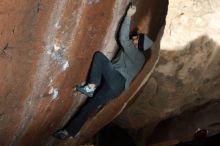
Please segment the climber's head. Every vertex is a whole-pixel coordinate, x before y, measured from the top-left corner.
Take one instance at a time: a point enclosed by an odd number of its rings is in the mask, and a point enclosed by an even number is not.
[[[136,35],[131,36],[132,43],[133,43],[136,48],[138,48],[139,36],[138,34]]]
[[[132,41],[132,42],[136,48],[137,48],[142,51],[145,51],[151,47],[153,43],[149,38],[150,37],[148,37],[142,33],[136,33],[138,32],[131,34],[130,37]]]

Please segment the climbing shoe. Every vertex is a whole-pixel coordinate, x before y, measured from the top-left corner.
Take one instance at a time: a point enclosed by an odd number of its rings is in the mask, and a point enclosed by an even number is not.
[[[60,140],[64,140],[69,138],[70,136],[66,130],[60,130],[58,131],[54,133],[53,132],[53,137]]]
[[[94,90],[87,85],[82,86],[78,85],[76,86],[76,90],[85,95],[89,97],[93,97],[94,91]]]

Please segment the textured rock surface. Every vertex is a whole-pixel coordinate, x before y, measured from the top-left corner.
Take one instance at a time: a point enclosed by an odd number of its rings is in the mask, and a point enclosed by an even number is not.
[[[58,0],[54,1],[44,0],[15,0],[11,1],[3,0],[0,3],[0,17],[1,21],[0,28],[0,94],[0,146],[11,146],[15,145],[20,146],[36,146],[48,144],[53,145],[54,141],[51,137],[52,133],[63,126],[86,98],[72,93],[72,87],[80,83],[85,80],[92,56],[95,51],[101,50],[111,58],[116,48],[115,35],[119,21],[124,12],[129,0],[123,0],[119,1],[111,0],[102,1],[96,0],[84,0],[80,1],[70,0]],[[146,81],[151,73],[158,58],[158,54],[159,46],[155,45],[151,56],[143,71],[133,84],[130,91],[125,93],[117,100],[106,107],[102,111],[97,117],[87,123],[87,125],[81,133],[84,136],[72,141],[82,141],[91,136],[111,120],[126,106],[127,102]],[[161,2],[160,0],[155,1],[137,0],[132,1],[138,5],[138,12],[132,24],[133,28],[138,25],[142,31],[148,34],[155,39],[163,21],[160,20],[160,13],[153,13],[157,4]],[[116,109],[112,112],[112,108]],[[62,143],[59,145],[66,145]]]
[[[216,106],[212,108],[213,104],[209,104],[207,103],[219,101],[220,97],[220,39],[220,22],[218,18],[220,17],[220,0],[170,0],[164,33],[160,44],[161,48],[159,61],[154,72],[146,85],[139,94],[139,98],[124,112],[120,116],[115,122],[125,128],[132,129],[139,129],[136,134],[136,137],[140,143],[145,144],[154,129],[161,120],[176,116],[180,116],[183,112],[187,110],[188,114],[184,113],[181,117],[185,117],[183,119],[179,118],[179,120],[170,120],[170,123],[166,122],[167,129],[160,127],[151,138],[156,140],[157,134],[160,140],[175,139],[183,140],[192,138],[193,133],[198,127],[209,129],[209,134],[211,135],[220,131],[219,118],[212,118],[215,116],[204,116],[210,114],[217,114],[219,110]],[[201,106],[210,110],[204,110],[202,114],[200,112]],[[192,109],[194,114],[189,114]],[[193,122],[187,121],[191,119],[193,119]],[[179,129],[175,128],[175,124]],[[188,126],[188,130],[184,129]],[[180,124],[183,126],[178,126]]]

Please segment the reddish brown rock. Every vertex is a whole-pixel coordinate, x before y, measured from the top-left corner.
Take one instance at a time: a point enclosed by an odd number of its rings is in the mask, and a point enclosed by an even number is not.
[[[129,1],[128,0],[116,1],[112,0],[104,1],[95,0],[70,1],[66,0],[58,1],[51,1],[47,0],[43,1],[37,0],[21,1],[23,0],[8,1],[4,0],[0,2],[0,16],[1,20],[0,29],[0,75],[0,141],[0,145],[5,146],[18,145],[16,146],[44,145],[49,142],[48,146],[54,142],[51,136],[52,133],[63,126],[84,101],[86,97],[81,97],[72,93],[72,87],[84,81],[86,77],[93,53],[98,50],[102,50],[111,58],[116,48],[115,35],[119,21],[122,16]],[[95,133],[101,128],[108,123],[124,108],[128,101],[147,80],[158,58],[158,54],[159,46],[155,45],[151,56],[144,69],[131,86],[130,90],[108,105],[95,117],[85,125],[81,132],[81,137],[76,142],[84,141]],[[134,26],[139,25],[141,30],[148,34],[155,39],[162,24],[159,17],[160,14],[154,13],[156,5],[162,1],[138,0],[139,1],[132,1],[138,5],[138,9],[136,19],[132,22]]]

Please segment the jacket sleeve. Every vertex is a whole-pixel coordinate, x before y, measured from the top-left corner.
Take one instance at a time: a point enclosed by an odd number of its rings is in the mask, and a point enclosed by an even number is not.
[[[124,20],[121,27],[119,36],[119,40],[126,54],[127,53],[132,52],[134,48],[134,46],[132,42],[129,38],[130,26],[131,18],[130,16],[126,16],[124,19]]]

